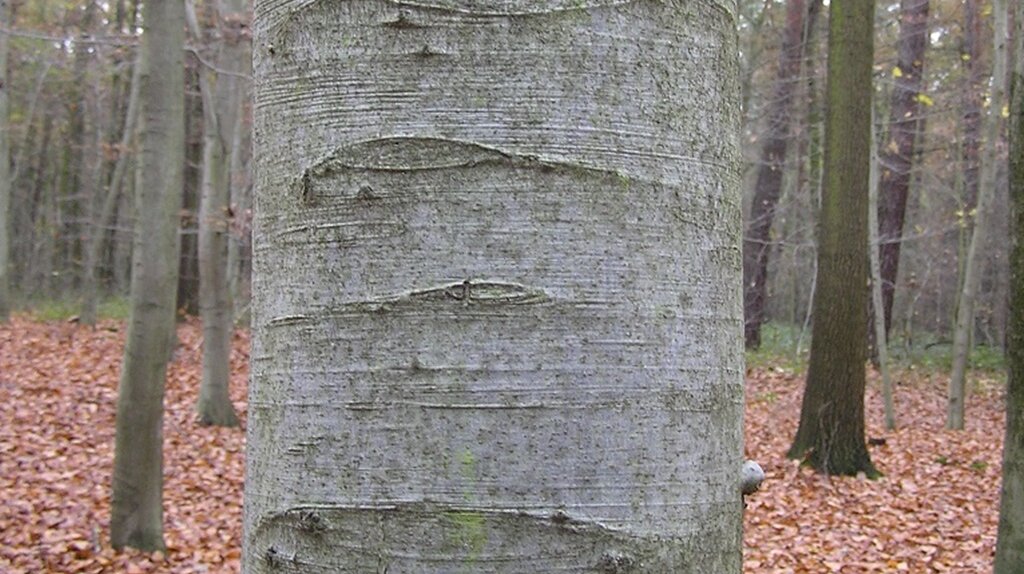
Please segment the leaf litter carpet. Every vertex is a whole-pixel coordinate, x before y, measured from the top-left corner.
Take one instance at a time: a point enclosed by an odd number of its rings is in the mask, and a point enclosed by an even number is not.
[[[203,428],[196,424],[194,409],[200,374],[201,330],[193,319],[179,326],[179,343],[168,371],[165,405],[165,553],[115,552],[109,547],[109,505],[117,382],[124,340],[123,323],[102,322],[96,330],[70,323],[44,323],[17,316],[0,327],[0,551],[0,572],[12,574],[49,572],[130,573],[155,572],[214,573],[239,571],[245,433],[240,429]],[[996,377],[975,377],[975,391],[969,400],[967,429],[962,432],[943,431],[946,377],[912,370],[896,374],[899,430],[884,431],[877,380],[870,381],[867,400],[868,436],[885,440],[871,449],[874,462],[886,476],[877,480],[820,477],[784,458],[798,419],[803,378],[778,366],[749,371],[746,386],[746,453],[763,465],[768,477],[760,492],[748,498],[744,519],[744,573],[989,572],[995,543],[1004,420],[1001,383]],[[244,422],[249,340],[246,332],[237,332],[232,360],[232,398]]]

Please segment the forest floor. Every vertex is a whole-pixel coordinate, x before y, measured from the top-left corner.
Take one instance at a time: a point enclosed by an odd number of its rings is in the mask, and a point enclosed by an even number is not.
[[[116,392],[124,335],[123,323],[104,322],[95,330],[68,323],[42,323],[19,317],[0,327],[0,542],[0,573],[97,572],[235,572],[239,571],[245,434],[241,430],[198,427],[193,410],[200,376],[201,333],[195,320],[183,324],[167,382],[165,425],[165,553],[113,552],[108,542],[110,484],[113,453]],[[943,431],[946,376],[912,369],[897,373],[896,399],[900,428],[892,433],[884,431],[877,380],[870,380],[867,401],[867,433],[886,441],[871,448],[872,459],[885,476],[878,480],[818,476],[783,456],[797,425],[803,382],[799,375],[776,365],[753,368],[747,375],[746,451],[765,468],[768,478],[760,492],[748,498],[744,530],[744,571],[748,573],[989,572],[996,536],[1004,417],[1000,376],[975,373],[975,391],[969,400],[967,430],[960,432]],[[244,421],[249,335],[240,331],[234,339],[232,397]]]

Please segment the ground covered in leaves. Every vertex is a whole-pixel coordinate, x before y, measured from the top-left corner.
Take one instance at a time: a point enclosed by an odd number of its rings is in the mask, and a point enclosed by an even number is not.
[[[39,323],[20,316],[0,329],[0,573],[72,572],[235,572],[239,570],[244,433],[239,429],[199,428],[193,415],[200,370],[200,330],[193,320],[182,325],[167,384],[165,426],[165,537],[168,548],[164,553],[113,552],[108,545],[110,475],[112,466],[116,391],[124,334],[123,324],[108,321],[95,330],[69,323]],[[800,467],[784,457],[798,420],[803,379],[783,367],[752,369],[747,380],[746,451],[763,465],[769,478],[760,492],[749,499],[745,515],[744,572],[989,572],[995,544],[1003,423],[1001,384],[982,377],[968,405],[967,431],[943,431],[946,378],[911,370],[899,373],[897,390],[900,430],[884,432],[877,386],[873,381],[868,392],[868,435],[885,441],[872,449],[873,461],[886,476],[878,480],[825,478]],[[244,421],[249,341],[246,333],[235,335],[232,397]]]

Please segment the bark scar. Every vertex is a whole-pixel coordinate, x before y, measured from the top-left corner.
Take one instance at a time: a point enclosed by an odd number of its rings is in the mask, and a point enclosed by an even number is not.
[[[351,199],[367,199],[381,197],[380,193],[365,183],[347,183],[340,186],[324,185],[321,181],[345,174],[404,173],[472,168],[483,165],[500,165],[514,169],[564,172],[613,179],[626,190],[632,181],[643,179],[617,171],[562,162],[557,159],[543,158],[456,139],[400,135],[396,135],[355,142],[341,146],[316,160],[294,179],[290,186],[298,200],[305,206],[316,207],[322,199],[338,195]],[[430,57],[443,56],[443,52],[429,46],[424,46],[414,54]],[[321,190],[328,188],[334,189],[327,197]]]
[[[519,284],[506,282],[492,281],[474,281],[467,279],[461,282],[423,290],[414,291],[400,297],[396,301],[439,301],[447,300],[460,302],[465,305],[515,305],[538,304],[549,300],[548,296],[541,290],[535,290]]]

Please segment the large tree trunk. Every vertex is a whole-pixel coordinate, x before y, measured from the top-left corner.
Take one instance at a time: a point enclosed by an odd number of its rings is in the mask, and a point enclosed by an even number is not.
[[[884,332],[888,337],[892,321],[892,309],[897,278],[907,202],[911,181],[916,138],[921,120],[919,96],[921,92],[925,50],[928,44],[928,24],[929,0],[902,0],[900,10],[900,29],[897,47],[897,60],[894,87],[891,98],[889,132],[880,151],[881,166],[878,215],[879,253],[881,276],[882,301],[884,313]]]
[[[9,132],[7,62],[8,48],[8,34],[3,32],[0,36],[0,323],[7,320],[11,311],[10,268],[11,238],[10,230],[11,222],[10,215],[12,188],[9,170]],[[0,28],[7,28],[11,25],[10,8],[7,0],[0,0]]]
[[[446,0],[426,4],[257,1],[254,21],[256,200],[254,283],[254,342],[247,445],[244,571],[363,572],[739,572],[742,381],[737,53],[733,2],[508,1]]]
[[[864,405],[868,286],[867,219],[869,185],[874,2],[870,0],[832,0],[830,7],[824,181],[819,227],[817,289],[813,304],[813,331],[810,360],[798,431],[789,453],[791,457],[804,459],[817,470],[831,474],[876,474],[864,441]]]
[[[1010,260],[1010,300],[1007,349],[1006,355],[1008,370],[1006,409],[1007,420],[1004,447],[1000,512],[994,574],[1018,574],[1024,564],[1024,3],[1017,3],[1015,13],[1015,62],[1011,84],[1009,145],[1010,171],[1009,175],[1013,242]]]
[[[813,27],[813,19],[808,17],[808,10],[805,0],[787,0],[786,23],[783,35],[779,66],[769,106],[766,134],[761,149],[750,215],[744,237],[743,261],[745,344],[749,348],[759,348],[761,340],[761,327],[765,319],[765,308],[767,296],[767,268],[771,249],[770,232],[781,191],[791,130],[791,115],[804,53],[805,41]],[[817,0],[811,0],[811,16],[816,13]]]
[[[1005,99],[1007,33],[1008,29],[1006,5],[1005,0],[993,0],[994,41],[992,86],[987,115],[984,119],[985,135],[981,174],[974,225],[963,267],[963,279],[959,294],[953,338],[953,361],[948,394],[946,428],[957,430],[963,430],[966,395],[966,372],[970,349],[970,341],[974,327],[974,303],[982,271],[979,251],[985,239],[986,221],[997,183],[997,141],[1000,136],[1000,118]]]
[[[184,147],[184,74],[182,49],[184,42],[184,0],[144,3],[144,30],[142,44],[140,139],[141,151],[138,160],[136,192],[136,226],[131,295],[131,315],[118,395],[111,521],[111,542],[116,549],[129,546],[145,550],[161,549],[164,545],[162,531],[162,436],[163,396],[169,334],[175,320],[175,290],[177,282],[178,223],[183,183]]]

